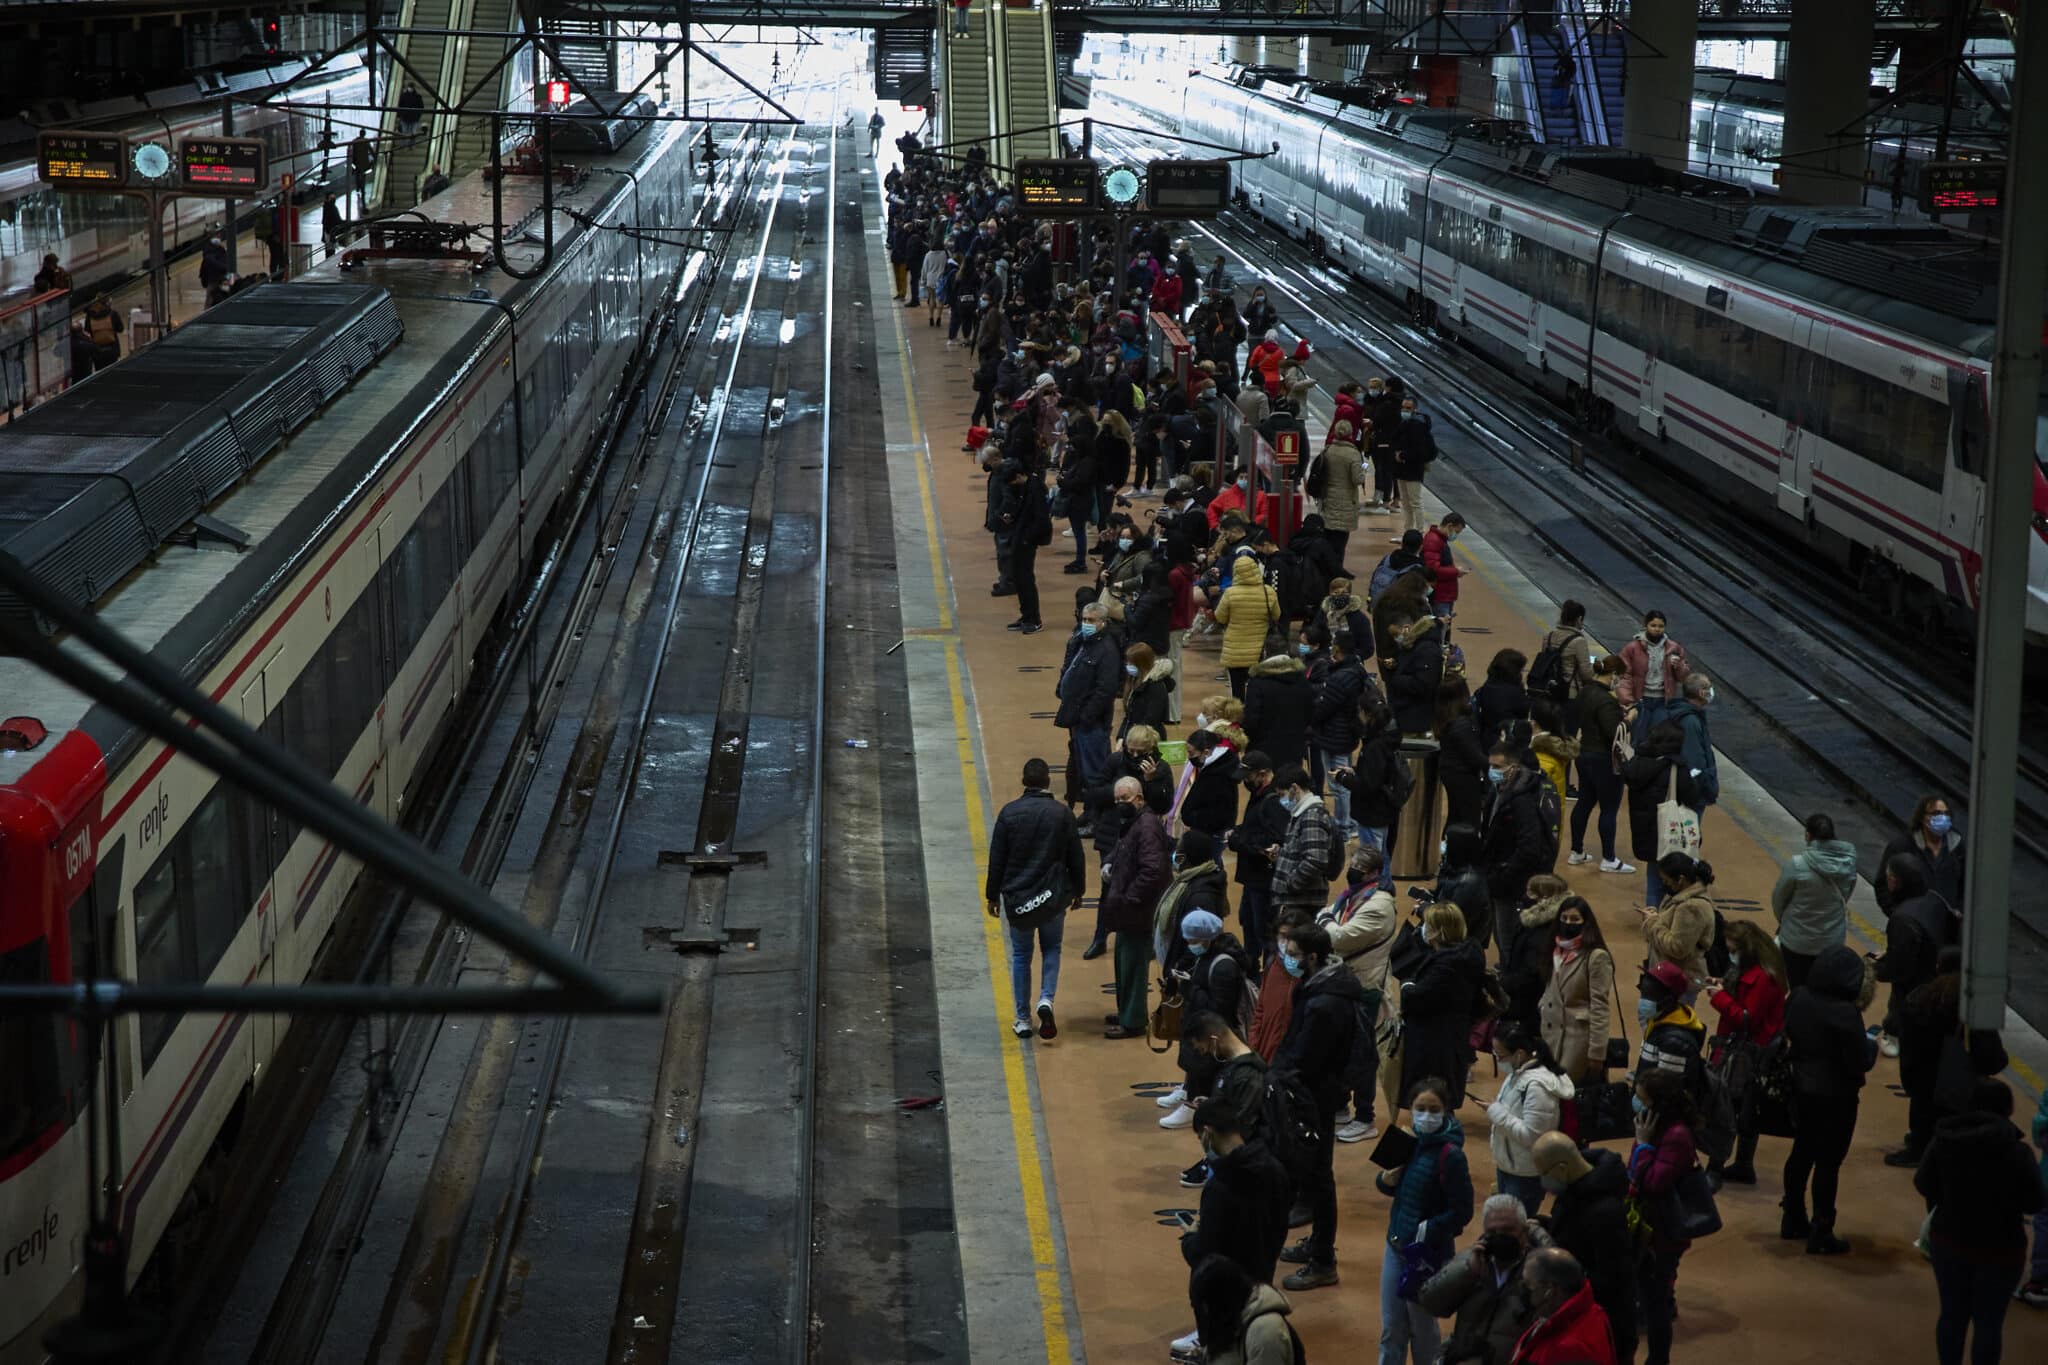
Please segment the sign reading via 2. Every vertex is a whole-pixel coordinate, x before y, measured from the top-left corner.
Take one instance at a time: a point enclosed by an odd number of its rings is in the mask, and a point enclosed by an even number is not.
[[[1020,212],[1027,216],[1066,217],[1094,212],[1097,207],[1099,183],[1097,169],[1093,162],[1085,159],[1019,159],[1016,168]]]
[[[189,137],[178,142],[179,180],[191,190],[260,191],[268,185],[267,148],[260,139],[220,137]]]

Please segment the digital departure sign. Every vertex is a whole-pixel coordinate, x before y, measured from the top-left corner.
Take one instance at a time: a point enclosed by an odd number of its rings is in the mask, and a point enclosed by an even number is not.
[[[193,191],[257,192],[268,185],[267,150],[262,140],[230,137],[188,137],[178,142],[179,180]]]
[[[1929,162],[1922,170],[1919,202],[1924,211],[1935,213],[1996,209],[2000,206],[2008,165],[2003,161],[1979,161]]]
[[[1151,162],[1147,174],[1146,199],[1148,210],[1158,214],[1181,217],[1207,217],[1219,215],[1229,204],[1232,184],[1231,169],[1228,162],[1219,160],[1184,160],[1162,159]]]
[[[54,131],[40,133],[38,140],[39,179],[61,187],[121,187],[126,181],[126,144],[122,135],[85,132]]]
[[[1098,205],[1099,175],[1094,162],[1083,159],[1020,159],[1015,167],[1020,199],[1018,210],[1027,217],[1065,217],[1093,213]]]

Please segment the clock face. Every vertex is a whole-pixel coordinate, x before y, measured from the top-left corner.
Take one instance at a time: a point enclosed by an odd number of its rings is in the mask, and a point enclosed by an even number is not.
[[[162,146],[152,141],[134,144],[131,150],[131,163],[136,173],[143,178],[153,180],[162,178],[169,172],[171,164],[170,153]]]
[[[1119,167],[1112,170],[1103,178],[1102,188],[1105,199],[1113,205],[1123,206],[1135,203],[1139,198],[1142,187],[1139,176],[1131,168]]]

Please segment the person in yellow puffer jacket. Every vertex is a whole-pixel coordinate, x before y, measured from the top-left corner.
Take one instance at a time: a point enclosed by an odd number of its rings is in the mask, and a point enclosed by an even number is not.
[[[1242,701],[1251,667],[1265,657],[1264,646],[1268,631],[1280,620],[1280,605],[1275,591],[1264,582],[1263,567],[1255,556],[1243,553],[1235,561],[1230,582],[1213,609],[1214,620],[1224,629],[1220,658],[1230,677],[1232,695]]]
[[[1531,717],[1533,728],[1530,744],[1543,775],[1555,790],[1558,800],[1558,809],[1562,813],[1566,808],[1567,775],[1580,752],[1580,741],[1558,733],[1561,717],[1556,703],[1545,697],[1532,697],[1531,702]]]

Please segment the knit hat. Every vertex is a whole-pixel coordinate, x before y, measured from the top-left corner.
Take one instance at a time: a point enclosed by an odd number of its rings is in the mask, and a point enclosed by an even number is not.
[[[1214,939],[1223,930],[1222,922],[1218,916],[1207,910],[1197,909],[1188,913],[1183,919],[1181,925],[1182,938],[1192,941],[1205,941]]]
[[[1048,388],[1056,386],[1056,381],[1050,373],[1039,373],[1034,382],[1034,388]]]
[[[1304,339],[1299,339],[1292,358],[1297,361],[1307,361],[1311,355],[1310,344]]]
[[[1279,336],[1276,330],[1269,330],[1265,335],[1264,340],[1277,345],[1279,341]]]

